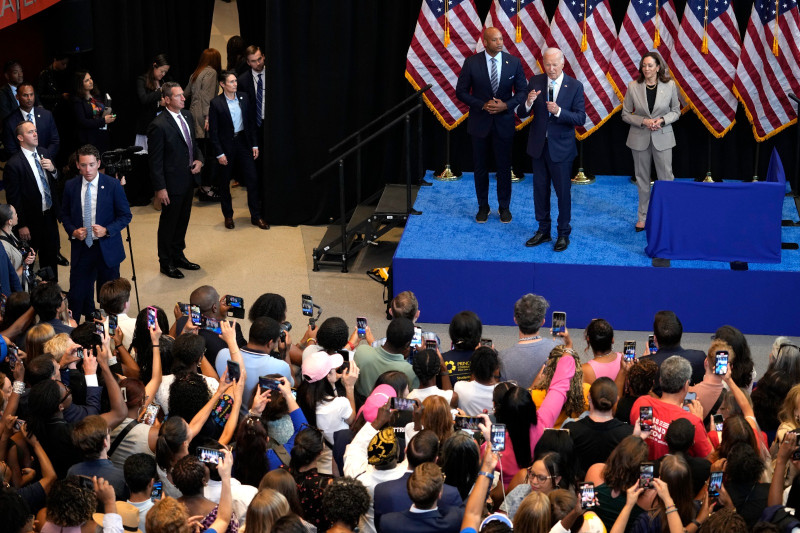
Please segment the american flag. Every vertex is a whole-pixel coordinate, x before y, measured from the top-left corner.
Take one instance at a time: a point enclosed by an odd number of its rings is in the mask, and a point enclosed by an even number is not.
[[[688,0],[685,9],[674,51],[672,55],[672,74],[693,110],[714,136],[723,137],[734,124],[737,101],[733,91],[734,78],[741,48],[738,26],[730,0]]]
[[[548,46],[560,48],[566,57],[564,71],[583,83],[585,93],[586,123],[577,129],[577,137],[581,140],[586,138],[604,123],[621,105],[606,75],[613,47],[616,40],[616,30],[610,11],[609,0],[561,0],[556,13],[551,23],[551,30],[546,41]]]
[[[795,104],[788,99],[787,92],[800,93],[800,50],[797,39],[800,34],[800,17],[796,0],[756,0],[753,6],[744,41],[744,48],[738,64],[734,90],[741,101],[752,124],[755,138],[759,143],[798,121]]]
[[[417,91],[428,84],[432,84],[432,88],[424,94],[424,101],[446,129],[451,130],[467,117],[468,106],[457,99],[455,93],[456,84],[465,58],[473,54],[482,30],[481,22],[475,7],[474,0],[423,0],[414,35],[407,54],[406,70],[405,77]]]
[[[486,19],[484,27],[495,27],[502,33],[504,48],[507,52],[521,59],[522,64],[526,79],[530,79],[533,75],[542,73],[541,65],[542,51],[545,44],[545,37],[549,31],[548,22],[542,0],[494,0]],[[516,116],[517,129],[520,129],[533,118],[529,117],[523,122]],[[481,52],[485,47],[480,39],[476,51]]]
[[[639,76],[638,67],[642,56],[649,51],[657,50],[668,66],[672,68],[671,55],[678,32],[679,24],[673,0],[630,0],[610,63],[608,77],[620,99],[624,99],[628,83]]]

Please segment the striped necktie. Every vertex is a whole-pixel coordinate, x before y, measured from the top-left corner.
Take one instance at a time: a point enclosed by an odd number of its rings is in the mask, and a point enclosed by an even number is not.
[[[492,87],[493,95],[496,95],[499,87],[499,78],[497,70],[497,58],[491,58],[491,73],[490,80]]]
[[[83,221],[87,234],[85,240],[85,244],[91,248],[93,241],[92,218],[92,196],[91,194],[92,182],[87,182],[83,205]]]

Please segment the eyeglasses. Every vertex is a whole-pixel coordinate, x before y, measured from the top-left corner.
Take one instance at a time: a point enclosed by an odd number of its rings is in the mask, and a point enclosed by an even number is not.
[[[556,476],[546,476],[533,473],[531,468],[529,466],[527,473],[527,482],[531,482],[535,481],[539,483],[544,483],[548,480],[553,478]]]
[[[60,399],[59,403],[62,403],[73,394],[70,388],[62,383],[62,386],[64,386],[65,393],[63,397]]]

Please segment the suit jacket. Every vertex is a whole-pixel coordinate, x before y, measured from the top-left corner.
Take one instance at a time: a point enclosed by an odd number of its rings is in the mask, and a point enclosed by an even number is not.
[[[408,510],[390,513],[384,517],[383,525],[380,530],[383,533],[405,533],[409,532],[420,533],[458,533],[461,528],[464,510],[460,508],[441,508],[425,512],[412,512]]]
[[[211,100],[209,110],[209,134],[216,157],[224,154],[233,155],[235,149],[234,128],[232,119],[224,93],[217,96]],[[258,147],[256,136],[255,117],[249,108],[250,104],[247,94],[237,92],[236,97],[239,101],[243,124],[243,131],[247,139],[248,147]]]
[[[532,77],[526,89],[526,99],[528,93],[534,89],[543,92],[535,100],[530,110],[526,112],[524,99],[516,110],[518,117],[523,118],[533,114],[533,119],[531,123],[527,148],[527,153],[534,158],[541,158],[546,137],[550,158],[555,162],[561,162],[573,159],[577,154],[575,138],[575,127],[585,124],[585,113],[584,90],[582,83],[564,73],[560,89],[555,103],[562,109],[558,117],[549,114],[546,105],[548,85],[548,77],[545,73]]]
[[[692,349],[685,349],[679,345],[672,348],[659,348],[655,355],[645,356],[653,361],[660,367],[663,362],[668,358],[674,355],[680,356],[689,361],[692,367],[692,374],[691,383],[696,384],[702,382],[705,372],[704,363],[706,359],[706,353],[700,350]],[[660,386],[657,380],[655,389],[660,393]]]
[[[188,148],[182,131],[168,110],[158,115],[147,128],[148,146],[151,178],[153,182],[154,190],[166,189],[169,195],[176,195],[187,194],[195,184],[200,174],[192,175],[188,159]],[[193,160],[205,161],[199,147],[192,127],[193,121],[192,114],[184,109],[180,111],[187,123],[194,147]]]
[[[12,91],[10,85],[6,84],[0,90],[0,121],[4,121],[7,116],[19,105],[17,100]]]
[[[0,246],[0,292],[7,297],[13,293],[22,291],[21,284],[13,265],[7,255],[3,246]]]
[[[672,124],[680,118],[680,105],[675,82],[671,80],[666,83],[658,83],[655,100],[652,113],[649,109],[647,101],[645,82],[639,83],[633,80],[629,85],[623,102],[622,117],[623,121],[631,125],[626,143],[629,148],[640,151],[647,149],[651,141],[655,149],[660,151],[672,148],[676,145]],[[645,118],[658,118],[662,116],[665,122],[659,130],[652,131],[641,124]]]
[[[381,521],[384,514],[406,511],[411,507],[412,503],[407,490],[407,482],[412,472],[406,472],[401,478],[380,483],[375,487],[373,500],[374,514],[374,521],[376,529],[381,530]],[[455,487],[445,484],[439,503],[440,508],[461,508],[464,504],[458,491]]]
[[[247,68],[237,79],[238,87],[237,89],[239,93],[245,93],[252,104],[251,112],[253,116],[252,117],[255,124],[256,100],[256,87],[251,68]],[[263,77],[263,81],[266,88],[266,69],[262,71]]]
[[[484,139],[492,131],[501,138],[512,138],[514,133],[514,109],[525,100],[527,95],[525,91],[525,76],[519,58],[501,51],[498,92],[494,95],[492,89],[485,51],[470,56],[465,60],[456,85],[456,97],[469,106],[468,133]],[[502,113],[492,114],[482,109],[483,105],[495,96],[507,104],[508,109]]]
[[[52,113],[46,109],[41,107],[34,107],[31,111],[34,115],[35,119],[35,123],[38,135],[39,146],[45,149],[52,157],[56,157],[59,151],[60,139],[56,124]],[[19,107],[6,117],[3,132],[3,141],[6,150],[10,156],[20,151],[20,147],[17,141],[15,133],[16,126],[21,122],[27,120],[27,114],[24,114]]]
[[[16,208],[18,219],[18,227],[27,227],[38,222],[42,217],[42,195],[39,189],[37,180],[30,165],[23,152],[21,150],[10,158],[6,164],[3,179],[6,189],[7,201]],[[56,217],[60,218],[59,206],[55,199],[55,183],[57,175],[45,170],[46,175],[51,192],[52,204]],[[37,151],[40,157],[50,158],[49,152],[38,146]]]
[[[106,137],[109,133],[108,128],[104,130],[100,129],[107,125],[102,114],[95,116],[91,103],[87,99],[83,98],[73,97],[72,101],[74,114],[76,121],[75,130],[80,144],[92,144],[102,151],[107,148],[107,141]],[[95,98],[105,106],[105,94]]]
[[[197,138],[206,138],[205,125],[205,120],[209,113],[209,109],[210,101],[219,93],[220,89],[217,72],[211,67],[206,66],[198,75],[194,82],[190,80],[187,84],[184,90],[186,98],[192,98],[189,109],[195,120],[194,127]]]
[[[107,229],[107,236],[95,240],[99,243],[103,258],[107,265],[120,264],[126,257],[120,232],[131,222],[132,217],[127,199],[120,183],[115,179],[104,174],[98,174],[96,179],[97,191],[97,198],[95,210],[95,224],[103,226]],[[79,176],[66,182],[63,197],[63,224],[70,240],[75,229],[84,227],[81,191],[83,178]],[[74,265],[82,251],[81,246],[72,246],[72,261]]]

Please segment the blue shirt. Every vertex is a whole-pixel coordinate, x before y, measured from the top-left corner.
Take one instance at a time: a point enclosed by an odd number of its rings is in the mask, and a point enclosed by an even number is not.
[[[226,95],[225,98],[231,117],[234,129],[234,133],[240,133],[243,129],[243,123],[241,109],[238,98],[235,94],[233,99],[228,99]]]
[[[245,387],[243,393],[245,400],[242,404],[241,411],[242,416],[246,416],[248,411],[248,402],[257,386],[259,381],[259,377],[270,374],[279,374],[285,377],[293,387],[294,383],[290,367],[286,362],[275,358],[268,354],[245,349],[240,349],[247,375]],[[226,348],[219,351],[215,363],[216,371],[221,377],[227,368],[227,362],[231,360],[229,349]]]

